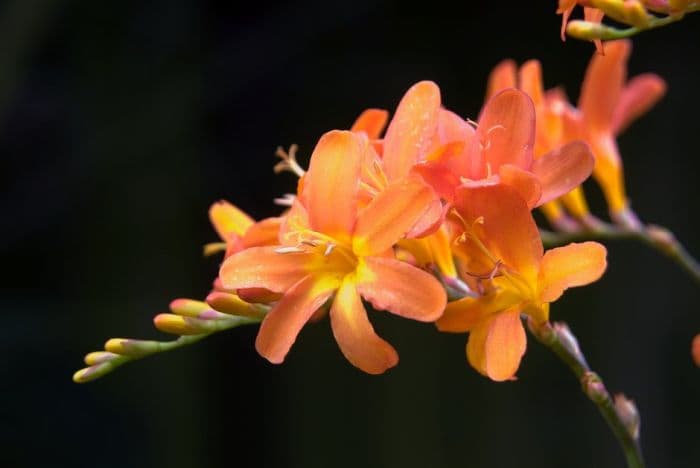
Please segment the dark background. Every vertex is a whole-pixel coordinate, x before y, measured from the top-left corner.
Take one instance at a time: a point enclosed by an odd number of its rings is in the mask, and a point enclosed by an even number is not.
[[[86,352],[99,349],[107,337],[166,338],[152,329],[151,318],[176,297],[204,297],[216,272],[217,260],[201,258],[201,244],[216,239],[205,214],[210,203],[225,197],[259,218],[278,213],[271,198],[295,189],[293,176],[272,174],[275,147],[298,142],[304,163],[322,132],[347,127],[364,107],[394,108],[404,91],[421,78],[439,82],[446,105],[465,116],[477,117],[490,68],[504,57],[542,59],[547,87],[562,84],[573,99],[593,48],[589,43],[559,41],[555,2],[408,3],[383,1],[325,2],[112,2],[17,0],[0,2],[0,182],[1,186],[0,467],[212,467],[235,466],[322,467],[618,467],[625,463],[613,437],[568,370],[532,338],[516,383],[494,383],[478,375],[464,360],[465,336],[438,334],[432,326],[375,313],[376,328],[400,351],[401,365],[380,377],[367,376],[349,365],[335,346],[327,320],[305,328],[284,365],[275,367],[255,354],[255,329],[236,329],[182,350],[134,363],[90,385],[74,385],[70,379]],[[591,363],[614,392],[623,391],[637,402],[642,414],[641,437],[649,467],[696,467],[700,461],[700,373],[689,357],[690,340],[700,329],[697,285],[674,264],[634,241],[609,243],[609,269],[601,283],[570,292],[552,308],[552,317],[570,323]],[[630,72],[655,71],[667,79],[671,89],[664,100],[620,139],[631,199],[642,219],[670,227],[693,252],[700,255],[697,184],[700,156],[698,137],[700,14],[669,27],[637,37]],[[587,190],[598,214],[605,214],[596,186]]]

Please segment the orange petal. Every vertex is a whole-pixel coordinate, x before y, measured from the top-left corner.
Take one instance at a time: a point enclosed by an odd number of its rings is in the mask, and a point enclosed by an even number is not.
[[[614,134],[618,134],[625,130],[629,124],[645,113],[652,107],[662,98],[666,91],[666,84],[664,80],[657,75],[650,73],[640,75],[636,76],[630,80],[622,91],[619,101],[614,110],[612,121],[612,130]]]
[[[540,287],[540,298],[542,302],[552,302],[558,299],[567,288],[586,285],[600,279],[606,268],[606,248],[599,243],[590,241],[582,243],[573,243],[569,245],[548,250],[545,254],[542,261],[539,281]]]
[[[509,290],[504,290],[476,298],[467,297],[448,303],[444,314],[436,323],[439,330],[445,332],[468,332],[473,328],[482,320],[492,314],[508,309],[520,301],[520,297]]]
[[[584,20],[591,23],[600,24],[606,14],[601,10],[597,8],[587,7],[584,6]],[[601,55],[605,55],[605,48],[601,39],[594,39],[593,41],[595,45],[597,53]]]
[[[508,266],[516,270],[534,283],[543,253],[543,249],[539,231],[525,202],[513,188],[503,184],[475,187],[461,187],[456,191],[455,207],[469,226],[483,218],[483,223],[479,225],[483,232],[483,241],[493,254]]]
[[[220,271],[220,277],[224,288],[235,290],[242,288],[264,288],[276,292],[284,292],[306,275],[310,273],[318,256],[317,252],[303,252],[279,253],[277,247],[268,246],[250,248],[237,253],[227,258],[222,265]]]
[[[485,355],[485,370],[488,377],[495,381],[503,381],[512,379],[518,369],[526,348],[526,335],[520,317],[520,311],[515,308],[508,311],[496,314],[489,324],[489,331],[485,341],[484,351]]]
[[[438,143],[442,145],[455,142],[466,142],[470,140],[474,133],[474,128],[458,115],[444,108],[440,108],[438,116],[437,137]]]
[[[514,89],[507,89],[497,94],[488,101],[481,114],[477,130],[470,144],[469,157],[471,158],[470,179],[479,179],[487,177],[489,173],[497,173],[502,164],[511,164],[528,170],[532,162],[535,133],[535,111],[531,100],[524,92]]]
[[[406,238],[421,238],[431,234],[437,230],[444,220],[445,216],[442,201],[435,195],[424,212],[406,234]]]
[[[517,67],[515,62],[509,58],[498,63],[491,72],[488,79],[486,98],[487,101],[496,94],[504,89],[517,87],[516,72]]]
[[[367,257],[359,264],[357,272],[357,289],[361,296],[371,302],[375,309],[386,310],[403,317],[428,322],[438,319],[443,313],[446,303],[446,294],[442,286],[433,276],[426,272],[403,262],[389,258]]]
[[[353,237],[353,249],[357,255],[374,255],[390,248],[410,231],[422,215],[431,207],[431,203],[435,200],[435,195],[431,188],[416,178],[409,178],[390,184],[371,201],[368,206],[360,212]]]
[[[252,225],[246,232],[241,241],[244,248],[259,246],[272,245],[280,244],[278,239],[283,217],[271,217],[260,221]]]
[[[543,86],[541,64],[538,60],[529,60],[522,65],[519,70],[519,89],[529,95],[532,100],[534,105],[538,106],[544,102],[544,88]]]
[[[316,310],[322,306],[339,285],[338,281],[322,279],[309,275],[300,280],[289,289],[275,306],[265,317],[261,324],[255,345],[258,353],[273,363],[278,364],[282,362],[296,339],[299,332]]]
[[[245,213],[227,201],[222,200],[213,204],[209,210],[209,215],[210,221],[221,239],[227,242],[232,233],[238,236],[243,236],[249,227],[254,224],[254,220]]]
[[[440,105],[440,91],[437,85],[430,81],[421,81],[411,87],[403,97],[387,130],[384,140],[383,158],[387,177],[392,181],[408,174],[412,166],[418,162],[421,156],[427,153],[437,128]]]
[[[627,71],[627,62],[631,48],[631,42],[624,40],[607,42],[605,56],[596,52],[588,65],[582,87],[578,107],[582,111],[585,124],[594,131],[610,131],[612,127],[613,114],[621,94]]]
[[[539,180],[533,173],[526,171],[516,166],[505,164],[500,167],[499,172],[499,177],[501,182],[515,189],[526,203],[529,209],[539,205],[542,193],[542,188]]]
[[[364,132],[369,139],[378,139],[385,127],[388,119],[388,113],[386,110],[378,109],[367,109],[362,112],[351,127],[351,132]]]
[[[580,141],[575,141],[548,153],[534,161],[531,170],[538,179],[542,188],[542,194],[538,206],[562,196],[581,184],[585,179],[589,177],[593,169],[595,161],[588,145]]]
[[[366,311],[353,281],[346,277],[336,295],[331,308],[330,314],[331,324],[334,336],[343,354],[353,365],[370,374],[381,374],[398,363],[398,354],[392,346],[377,335],[368,319]]]
[[[356,217],[359,175],[366,142],[358,135],[348,131],[336,131],[323,134],[311,157],[309,169],[305,177],[304,188],[304,196],[310,224],[312,229],[326,234],[343,241],[347,241],[353,228]]]

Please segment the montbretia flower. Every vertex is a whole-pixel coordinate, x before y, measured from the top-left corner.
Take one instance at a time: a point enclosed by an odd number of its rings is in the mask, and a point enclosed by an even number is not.
[[[605,55],[594,54],[586,72],[581,91],[578,107],[580,111],[578,122],[578,136],[589,144],[595,158],[594,176],[603,190],[612,217],[618,221],[626,222],[629,205],[625,189],[622,164],[615,137],[624,130],[631,122],[651,108],[664,95],[666,88],[665,82],[655,74],[648,73],[639,75],[627,81],[627,63],[631,49],[631,42],[626,40],[607,42]]]
[[[529,316],[539,324],[549,319],[549,304],[559,298],[568,287],[585,285],[597,280],[606,269],[606,248],[595,242],[585,242],[552,249],[544,252],[538,229],[525,202],[515,190],[507,185],[500,184],[490,186],[460,187],[456,193],[454,218],[463,226],[463,232],[454,248],[455,253],[462,261],[469,281],[478,294],[448,303],[443,317],[436,322],[440,331],[459,332],[470,332],[466,351],[468,360],[479,372],[496,381],[513,379],[526,348],[525,332],[521,320],[521,315]]]
[[[464,130],[468,125],[453,114],[441,130],[446,134],[464,138],[462,141],[445,138],[446,144],[438,148],[418,170],[431,183],[438,193],[451,200],[455,190],[464,185],[478,186],[501,183],[512,186],[525,200],[530,207],[539,206],[568,192],[580,184],[590,175],[593,165],[593,159],[586,145],[580,142],[573,142],[542,155],[536,159],[534,155],[536,116],[532,100],[524,92],[510,88],[497,93],[489,99],[481,113],[475,130],[470,132]]]
[[[241,288],[264,288],[283,295],[263,320],[256,342],[257,351],[272,363],[282,363],[303,325],[331,298],[330,319],[334,335],[342,352],[352,364],[369,373],[378,374],[397,364],[398,356],[393,347],[376,335],[360,298],[366,299],[378,309],[384,309],[401,316],[421,321],[434,321],[442,314],[447,296],[439,282],[429,273],[394,258],[392,247],[408,233],[425,212],[433,197],[431,189],[417,179],[406,177],[390,183],[363,208],[358,208],[361,169],[374,151],[368,139],[354,131],[332,131],[322,137],[312,155],[309,169],[304,178],[302,191],[287,217],[280,236],[280,245],[248,248],[228,257],[222,266],[220,276],[223,286],[233,290]]]

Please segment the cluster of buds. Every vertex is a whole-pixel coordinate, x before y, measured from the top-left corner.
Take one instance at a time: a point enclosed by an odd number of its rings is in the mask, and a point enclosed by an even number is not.
[[[287,207],[280,216],[256,221],[228,202],[214,203],[209,216],[221,242],[206,245],[205,254],[225,253],[213,290],[203,302],[182,300],[173,302],[170,313],[155,317],[156,328],[181,337],[171,342],[109,340],[104,351],[87,355],[87,368],[77,372],[73,379],[81,383],[103,375],[124,362],[196,341],[212,333],[246,323],[261,323],[254,347],[271,363],[282,363],[306,323],[329,316],[333,335],[348,362],[369,374],[379,374],[398,364],[398,352],[374,331],[364,303],[407,319],[435,323],[441,332],[468,333],[466,359],[477,371],[495,381],[513,380],[527,346],[523,318],[534,324],[548,323],[550,306],[569,287],[586,285],[600,278],[606,267],[606,249],[592,240],[546,250],[531,211],[541,206],[556,230],[585,230],[595,224],[579,185],[593,173],[605,192],[613,220],[635,226],[625,194],[615,136],[664,94],[664,82],[650,74],[626,82],[625,68],[631,45],[621,42],[611,44],[607,56],[595,56],[587,72],[579,108],[573,107],[559,89],[544,92],[539,62],[530,61],[518,69],[512,61],[502,62],[490,76],[486,102],[476,121],[463,118],[442,106],[439,86],[429,81],[418,82],[405,93],[391,119],[385,110],[367,109],[348,129],[325,132],[313,150],[307,171],[295,159],[295,149],[277,153],[284,159],[276,168],[299,175],[297,192],[278,200]]]
[[[561,37],[563,41],[566,34],[580,39],[596,41],[597,48],[602,51],[601,41],[628,38],[642,31],[663,26],[681,19],[688,13],[700,10],[700,2],[692,0],[559,0],[557,13],[562,15]],[[570,16],[577,5],[582,6],[584,11],[584,20],[569,21]],[[603,17],[608,17],[616,22],[626,26],[626,28],[620,28],[602,23]]]

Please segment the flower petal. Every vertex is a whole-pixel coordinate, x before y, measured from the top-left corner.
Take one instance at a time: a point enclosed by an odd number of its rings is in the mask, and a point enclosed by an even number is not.
[[[526,203],[529,209],[531,209],[538,205],[542,195],[542,188],[540,182],[536,176],[530,172],[509,164],[505,164],[500,167],[499,172],[499,177],[501,182],[515,189]]]
[[[543,253],[543,249],[539,231],[525,202],[513,188],[502,184],[469,187],[464,185],[456,191],[455,207],[468,226],[475,225],[483,234],[482,240],[492,253],[509,267],[514,269],[534,283]],[[482,217],[484,221],[478,225],[477,221]]]
[[[544,89],[542,75],[541,65],[539,61],[534,59],[526,62],[519,68],[519,89],[526,93],[532,100],[534,105],[538,106],[544,102]]]
[[[357,269],[357,289],[361,296],[372,303],[376,309],[386,310],[403,317],[428,322],[438,319],[443,313],[446,303],[446,294],[440,283],[430,274],[408,264],[394,259],[375,257],[365,257]]]
[[[606,54],[602,55],[596,52],[590,62],[583,81],[578,107],[582,111],[585,124],[594,131],[611,131],[614,111],[620,97],[627,72],[627,61],[631,48],[631,42],[624,40],[620,41],[608,41],[606,45]]]
[[[468,332],[473,328],[482,320],[492,314],[503,311],[511,307],[520,301],[520,297],[516,294],[508,290],[504,290],[481,296],[477,298],[467,297],[448,303],[444,314],[436,323],[439,330],[445,332]]]
[[[552,302],[558,299],[567,288],[571,287],[587,285],[599,279],[606,269],[606,248],[597,242],[590,241],[581,243],[573,243],[569,245],[548,250],[545,254],[542,261],[539,281],[540,287],[540,298],[542,302]]]
[[[266,315],[261,324],[255,345],[258,353],[273,363],[278,364],[283,361],[301,329],[318,308],[322,306],[340,284],[337,280],[321,278],[308,275],[292,286],[270,312]]]
[[[378,139],[385,127],[388,119],[388,113],[386,110],[378,109],[367,109],[362,112],[351,127],[351,132],[364,132],[369,139]]]
[[[403,97],[387,130],[384,140],[383,158],[387,177],[392,181],[408,174],[412,166],[418,162],[421,156],[427,153],[436,130],[438,121],[438,114],[440,107],[440,91],[437,85],[430,81],[421,81],[411,87]]]
[[[312,271],[317,264],[319,255],[315,252],[301,252],[279,253],[278,247],[267,246],[265,247],[252,247],[232,255],[225,260],[220,269],[220,277],[224,288],[234,290],[245,288],[264,288],[276,292],[284,292]]]
[[[496,314],[489,324],[489,330],[485,342],[485,370],[488,377],[495,381],[503,381],[512,379],[518,369],[526,348],[526,335],[520,317],[520,312],[516,307],[508,311]]]
[[[589,177],[593,169],[595,161],[588,145],[580,141],[574,141],[546,154],[534,161],[531,169],[541,184],[542,192],[538,206],[562,196],[581,184],[585,179]]]
[[[510,59],[506,59],[497,64],[491,72],[488,79],[486,98],[488,100],[496,94],[508,88],[513,88],[517,87],[516,72],[517,67],[515,62]]]
[[[410,231],[422,215],[429,209],[436,196],[431,188],[417,178],[407,178],[397,182],[390,184],[371,201],[359,214],[353,238],[353,249],[357,255],[374,255],[390,248]]]
[[[308,171],[305,176],[303,192],[311,228],[341,240],[348,240],[356,218],[359,176],[364,153],[364,147],[367,146],[366,138],[348,131],[336,131],[327,132],[322,136],[312,154]]]
[[[370,374],[381,374],[398,363],[398,354],[392,346],[377,335],[368,319],[367,314],[353,281],[347,276],[343,282],[334,299],[330,313],[331,324],[334,336],[343,354],[353,365]]]
[[[662,98],[666,91],[666,84],[664,80],[657,75],[650,73],[640,75],[636,76],[629,81],[622,91],[619,101],[613,112],[612,125],[612,130],[614,134],[618,134],[624,131],[630,123],[646,112],[652,107]]]
[[[440,107],[438,117],[437,136],[438,144],[443,145],[455,142],[466,142],[470,140],[474,133],[474,128],[458,115],[450,111]]]
[[[254,225],[254,220],[244,212],[225,200],[213,203],[209,210],[209,217],[211,223],[221,239],[225,241],[229,239],[231,234],[235,234],[242,237],[250,226]]]
[[[283,217],[271,217],[262,220],[252,225],[246,232],[241,241],[244,248],[247,248],[256,246],[275,245],[279,243],[279,237],[280,227],[283,221]]]
[[[531,99],[524,93],[516,89],[507,89],[497,94],[488,101],[481,114],[477,130],[471,141],[469,152],[471,163],[469,178],[474,179],[484,178],[493,173],[497,173],[502,164],[511,164],[527,170],[532,165],[535,136],[535,110]]]

